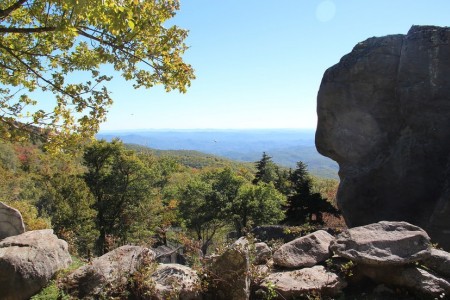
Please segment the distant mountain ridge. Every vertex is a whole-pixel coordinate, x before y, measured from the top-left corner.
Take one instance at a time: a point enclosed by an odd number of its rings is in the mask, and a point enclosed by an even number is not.
[[[337,179],[338,166],[335,162],[319,154],[315,148],[314,139],[315,130],[311,129],[260,129],[256,130],[155,130],[121,131],[100,132],[96,137],[109,141],[115,138],[121,139],[124,143],[135,144],[161,150],[193,150],[244,162],[254,162],[260,159],[263,151],[273,157],[274,162],[283,166],[294,168],[297,161],[302,161],[307,164],[310,172],[314,175],[327,178]]]

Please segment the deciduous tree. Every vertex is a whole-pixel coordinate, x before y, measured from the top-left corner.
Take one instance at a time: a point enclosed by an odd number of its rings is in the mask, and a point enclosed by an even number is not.
[[[135,88],[142,87],[149,88],[157,84],[163,84],[167,91],[174,89],[184,92],[194,77],[192,68],[181,59],[186,49],[184,42],[188,32],[175,26],[168,27],[166,21],[173,17],[179,8],[179,0],[5,0],[0,2],[0,138],[23,137],[24,132],[42,133],[57,146],[69,141],[76,142],[78,138],[90,137],[98,130],[100,121],[105,120],[108,106],[113,102],[105,84],[110,78],[112,69],[118,72],[127,80],[132,80]],[[52,110],[48,104],[42,105],[44,100],[53,104]],[[103,68],[104,64],[112,67]],[[40,128],[48,129],[43,132]]]
[[[116,140],[110,143],[103,141],[94,142],[91,146],[87,147],[84,154],[84,162],[88,170],[85,176],[85,180],[95,198],[93,206],[97,213],[96,223],[99,234],[97,242],[97,250],[102,255],[106,250],[106,241],[108,235],[118,239],[122,244],[136,239],[142,241],[150,238],[152,228],[156,226],[158,210],[160,209],[158,199],[153,193],[153,185],[154,179],[151,172],[137,157],[132,151],[126,150],[120,141]]]

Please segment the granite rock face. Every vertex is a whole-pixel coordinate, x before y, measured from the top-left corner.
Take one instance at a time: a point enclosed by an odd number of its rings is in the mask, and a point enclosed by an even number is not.
[[[19,211],[1,202],[0,203],[0,240],[10,236],[13,236],[21,234],[25,232],[25,228],[22,217]]]
[[[337,197],[339,206],[347,223],[351,227],[373,223],[381,220],[406,221],[424,228],[433,239],[446,249],[450,248],[450,78],[450,27],[413,26],[406,35],[394,35],[368,39],[356,45],[353,50],[325,72],[318,95],[318,125],[316,133],[316,147],[320,153],[337,161],[340,167],[339,175],[341,179]]]

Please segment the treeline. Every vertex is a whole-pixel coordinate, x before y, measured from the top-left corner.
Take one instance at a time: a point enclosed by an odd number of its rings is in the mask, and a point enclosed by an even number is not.
[[[239,236],[246,234],[252,227],[265,224],[279,224],[320,226],[324,224],[324,214],[338,216],[338,212],[332,204],[337,185],[335,181],[314,179],[310,177],[304,164],[300,161],[294,170],[283,169],[276,165],[265,152],[254,168],[230,166],[193,168],[182,164],[173,157],[157,156],[147,151],[130,149],[117,139],[111,142],[96,141],[84,147],[83,152],[48,154],[37,145],[0,142],[0,200],[17,209],[22,213],[27,230],[53,228],[56,234],[68,242],[72,253],[83,257],[100,255],[120,245],[129,243],[150,246],[166,244],[169,238],[184,242],[191,240],[205,253],[214,242],[232,230]]]

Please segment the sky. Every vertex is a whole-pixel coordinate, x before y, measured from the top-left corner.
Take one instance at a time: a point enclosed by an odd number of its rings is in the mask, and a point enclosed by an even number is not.
[[[392,34],[406,34],[412,25],[427,25],[450,26],[450,0],[181,0],[181,9],[170,23],[189,30],[189,36],[185,42],[189,47],[183,59],[195,69],[196,78],[185,95],[176,91],[166,93],[162,87],[134,90],[131,82],[125,82],[118,74],[108,87],[115,102],[110,109],[107,121],[101,125],[101,130],[170,129],[245,129],[268,128],[315,128],[317,120],[316,113],[316,99],[322,77],[326,69],[339,62],[340,58],[351,51],[356,44],[370,37]]]

